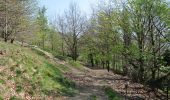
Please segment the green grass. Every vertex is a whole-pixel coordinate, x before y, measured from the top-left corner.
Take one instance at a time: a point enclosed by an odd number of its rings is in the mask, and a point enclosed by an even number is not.
[[[61,64],[57,65],[59,66],[61,71],[65,72],[70,70],[70,68],[65,66],[66,65]]]
[[[54,56],[59,59],[60,60],[66,61],[65,60],[68,58],[66,56],[58,55]]]
[[[0,96],[0,100],[4,100],[2,96]]]
[[[41,51],[36,50],[38,49],[32,48],[30,49],[33,51],[37,54],[41,56],[45,56],[45,54]]]
[[[109,100],[123,100],[123,98],[121,98],[119,94],[114,91],[112,91],[114,90],[109,87],[105,87],[104,90],[105,90],[105,94],[108,96]]]
[[[23,87],[19,85],[17,86],[16,87],[16,92],[19,93],[23,90]]]
[[[40,95],[41,97],[52,96],[65,95],[73,96],[74,95],[76,91],[74,82],[71,81],[63,77],[63,71],[69,71],[69,68],[63,65],[58,64],[52,61],[47,59],[42,52],[33,49],[25,48],[19,46],[6,43],[0,41],[0,50],[2,49],[7,50],[7,54],[3,57],[0,57],[0,65],[4,65],[6,71],[3,72],[3,76],[0,75],[0,78],[7,77],[5,78],[11,81],[13,81],[16,85],[16,92],[18,93],[25,92],[23,93],[28,93],[33,96]],[[10,100],[20,100],[19,97],[11,97]],[[12,77],[6,72],[14,73],[15,75],[16,76]],[[0,80],[1,85],[2,84],[6,84],[4,83],[5,81],[4,80]],[[24,86],[28,86],[28,89],[24,90]],[[5,87],[10,90],[9,86],[3,85]],[[8,94],[9,91],[3,91]],[[3,98],[3,92],[0,94]]]
[[[82,66],[79,61],[68,60],[69,64],[70,65],[75,68],[80,69],[78,70],[82,70]]]
[[[5,84],[6,82],[4,80],[0,79],[0,84]]]
[[[52,64],[48,63],[50,62],[45,61],[46,66],[44,66],[45,68],[41,70],[43,74],[42,76],[44,76],[42,82],[42,86],[44,93],[48,94],[52,91],[54,92],[55,90],[59,90],[55,92],[62,94],[63,95],[73,95],[74,93],[74,83],[66,79],[62,76],[62,72],[58,69]]]
[[[91,95],[90,98],[90,100],[97,100],[97,96],[95,95]]]
[[[8,100],[22,100],[22,99],[15,97],[17,96],[13,96]]]

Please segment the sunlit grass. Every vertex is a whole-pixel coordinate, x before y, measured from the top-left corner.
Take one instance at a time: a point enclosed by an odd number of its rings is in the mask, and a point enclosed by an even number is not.
[[[16,90],[15,90],[17,93],[26,92],[33,96],[37,95],[38,94],[42,96],[47,95],[47,96],[56,95],[74,95],[75,93],[74,82],[71,81],[63,77],[63,70],[69,70],[69,68],[63,65],[59,64],[47,59],[42,52],[37,51],[32,49],[21,47],[17,45],[7,44],[9,43],[0,42],[0,50],[2,49],[7,51],[7,53],[3,56],[5,57],[0,57],[0,65],[6,67],[5,69],[14,74],[14,77],[13,77],[7,74],[9,73],[3,72],[0,74],[1,78],[3,74],[10,82],[10,80],[15,82],[16,88]],[[10,88],[5,86],[5,80],[0,79],[0,84],[4,84],[3,86],[7,88]],[[11,100],[17,100],[15,99],[19,97],[14,96],[9,99]],[[24,89],[25,85],[27,85],[30,87],[26,90]],[[3,99],[3,94],[0,93],[0,100],[1,100],[1,96]]]

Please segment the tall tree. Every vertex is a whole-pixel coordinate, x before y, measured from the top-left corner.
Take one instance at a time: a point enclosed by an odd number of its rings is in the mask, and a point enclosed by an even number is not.
[[[86,21],[85,16],[82,15],[80,10],[77,4],[73,2],[70,5],[69,9],[66,11],[65,16],[67,27],[66,26],[66,31],[64,35],[65,35],[65,41],[67,45],[72,58],[73,58],[74,61],[76,61],[78,57],[78,40],[80,35],[82,35],[85,29]]]
[[[29,19],[31,15],[32,15],[34,11],[31,9],[35,7],[32,5],[34,5],[36,1],[30,0],[24,0],[26,1],[20,0],[2,0],[0,1],[1,7],[1,11],[0,11],[2,16],[1,17],[1,26],[3,30],[2,32],[2,36],[7,43],[7,40],[11,39],[11,43],[13,43],[14,39],[15,39],[16,35],[20,30],[21,27],[20,26],[23,21],[22,19],[25,17],[26,18],[25,20]]]
[[[148,80],[149,76],[153,76],[152,77],[153,81],[155,78],[156,72],[159,68],[159,62],[158,58],[160,58],[160,53],[159,55],[158,51],[162,51],[166,44],[166,43],[161,42],[160,40],[164,39],[164,35],[166,35],[168,31],[168,28],[166,22],[165,24],[165,19],[167,19],[168,11],[168,7],[166,2],[161,0],[149,1],[151,0],[129,0],[128,3],[127,9],[128,12],[130,17],[129,22],[130,20],[130,25],[128,23],[124,23],[124,24],[129,26],[127,29],[129,28],[131,29],[131,33],[133,37],[133,46],[136,47],[131,50],[128,51],[132,54],[128,55],[131,58],[128,58],[129,63],[132,65],[137,72],[137,77],[140,77],[136,80],[141,81]],[[153,73],[150,75],[149,72]],[[133,51],[136,50],[136,53]]]
[[[38,12],[38,15],[36,20],[37,28],[37,33],[35,34],[37,34],[39,39],[41,40],[37,42],[39,43],[38,44],[42,46],[43,50],[45,47],[45,41],[47,34],[48,24],[47,26],[48,23],[46,15],[45,17],[46,9],[45,7],[42,8],[40,8]]]
[[[65,52],[64,48],[65,40],[64,33],[66,32],[66,28],[67,26],[65,21],[67,20],[64,20],[64,16],[58,15],[56,19],[55,20],[55,25],[56,23],[58,24],[54,26],[56,26],[57,30],[60,34],[62,38],[62,42],[61,46],[62,50],[62,55],[65,56]]]

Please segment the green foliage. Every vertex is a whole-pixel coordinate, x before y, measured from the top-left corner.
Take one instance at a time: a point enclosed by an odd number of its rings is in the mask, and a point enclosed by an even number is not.
[[[166,66],[170,66],[170,50],[166,50],[164,54],[163,53],[164,58],[163,59],[166,64]]]
[[[70,67],[68,67],[62,64],[57,65],[61,68],[59,69],[63,72],[66,72],[70,70]]]
[[[0,79],[0,83],[3,84],[7,83],[4,81],[5,80]]]
[[[32,50],[33,51],[39,55],[41,56],[45,56],[45,54],[41,51],[38,50],[34,48],[31,48]]]
[[[22,71],[20,69],[16,69],[16,76],[18,76],[22,74]]]
[[[0,23],[0,32],[1,30],[0,34],[0,38],[1,37],[7,42],[9,40],[15,40],[14,36],[15,37],[19,38],[18,37],[18,33],[23,32],[21,33],[25,33],[27,31],[28,27],[21,27],[26,25],[23,24],[29,20],[30,22],[32,16],[36,10],[33,10],[33,8],[37,5],[32,5],[38,0],[28,0],[30,1],[25,0],[23,1],[19,0],[15,1],[11,1],[1,0],[0,3],[1,8],[0,6],[1,11],[0,12],[4,14],[2,15],[1,16],[1,22],[3,23]],[[6,21],[11,23],[8,23],[4,24],[5,22]],[[6,27],[7,28],[4,31],[3,28],[5,28]],[[10,26],[11,27],[7,27],[5,26],[8,25],[6,26]],[[28,8],[29,6],[29,10]],[[9,17],[6,17],[7,16]],[[12,44],[12,41],[11,42]]]
[[[0,96],[0,100],[4,100],[2,96]]]
[[[11,81],[14,81],[15,84],[17,84],[16,87],[16,92],[20,93],[21,92],[26,92],[33,96],[36,94],[38,94],[42,96],[43,97],[45,93],[45,95],[50,96],[54,94],[57,95],[74,95],[76,91],[75,90],[75,83],[63,77],[63,72],[70,70],[66,66],[54,63],[54,62],[49,60],[44,57],[44,54],[43,54],[37,50],[25,48],[21,48],[21,47],[16,45],[15,47],[11,46],[12,47],[5,47],[9,45],[4,46],[4,47],[8,52],[8,56],[3,57],[3,59],[7,59],[5,66],[12,66],[8,68],[6,68],[4,69],[9,71],[4,71],[4,76],[2,77],[5,77]],[[12,76],[6,73],[7,72],[15,73],[16,75],[16,77],[12,77]],[[5,84],[5,81],[1,80],[0,79],[0,84]],[[30,87],[26,90],[24,90],[25,85]],[[1,43],[0,41],[0,48],[1,46],[1,45],[5,45],[7,43]],[[11,100],[14,100],[18,97],[11,97]],[[22,52],[17,53],[18,49],[21,49]],[[8,92],[9,91],[4,91],[4,93]],[[0,60],[2,60],[1,57]],[[1,96],[1,92],[0,94]]]
[[[73,67],[77,68],[81,70],[82,68],[82,66],[79,61],[68,60],[69,64]]]
[[[161,72],[168,73],[170,71],[170,67],[161,66],[160,69]]]
[[[97,96],[95,95],[91,95],[90,98],[90,100],[97,100]]]
[[[45,17],[46,9],[47,8],[43,7],[39,9],[36,21],[35,24],[36,22],[36,29],[37,31],[35,35],[35,39],[34,42],[38,44],[40,45],[38,46],[41,46],[44,50],[45,46],[45,42],[47,37],[48,27],[47,23],[48,25],[48,23],[46,15]]]
[[[114,92],[111,88],[108,87],[104,88],[105,92],[109,99],[110,100],[122,100],[122,99],[115,91]]]
[[[64,60],[64,61],[68,58],[66,56],[60,55],[58,55],[54,56],[60,60]]]
[[[19,85],[17,86],[16,87],[16,92],[19,93],[23,90],[23,87]]]
[[[8,100],[22,100],[22,99],[15,97],[17,96],[13,96]]]
[[[111,0],[103,5],[99,5],[96,11],[90,19],[88,25],[86,25],[86,21],[75,4],[70,5],[70,8],[67,12],[65,17],[58,19],[57,25],[49,25],[46,14],[46,8],[44,7],[39,9],[38,13],[34,18],[30,18],[34,11],[31,11],[27,8],[34,8],[32,4],[34,0],[26,0],[20,4],[20,1],[9,1],[9,3],[0,2],[2,17],[0,25],[1,37],[12,38],[10,39],[17,37],[20,41],[24,41],[28,35],[32,36],[33,43],[38,46],[51,53],[60,60],[68,61],[70,65],[81,70],[81,65],[78,61],[76,62],[78,56],[81,61],[92,65],[112,68],[118,72],[127,71],[127,75],[135,76],[137,81],[144,82],[144,80],[154,79],[158,78],[162,75],[169,73],[170,55],[169,47],[170,33],[169,35],[170,22],[169,20],[170,16],[169,11],[170,13],[169,3],[165,0],[129,0],[117,7],[112,7],[117,5]],[[74,83],[63,77],[62,73],[69,70],[69,68],[63,65],[54,63],[45,58],[45,53],[32,47],[32,50],[18,47],[19,46],[0,42],[0,50],[7,50],[8,54],[0,58],[0,66],[4,67],[8,66],[8,68],[4,69],[16,74],[16,77],[9,76],[5,71],[0,73],[1,75],[9,80],[19,84],[16,91],[20,93],[25,83],[29,84],[31,88],[28,90],[29,94],[34,95],[38,90],[37,88],[43,89],[38,93],[47,95],[56,94],[66,94],[70,95],[74,94]],[[115,92],[106,87],[106,94],[113,99],[118,99]],[[1,29],[5,29],[5,17],[10,22],[5,32]],[[74,59],[75,61],[72,60],[68,57],[63,55],[68,55]],[[5,84],[3,78],[0,83]],[[27,29],[31,24],[33,28]],[[10,8],[16,5],[13,10]],[[3,16],[8,14],[8,17]],[[20,33],[18,36],[14,36],[17,34]],[[7,4],[6,10],[4,9]],[[57,26],[57,32],[55,26]],[[33,33],[31,35],[27,33]],[[96,99],[95,95],[93,99]],[[158,77],[157,72],[160,76]]]

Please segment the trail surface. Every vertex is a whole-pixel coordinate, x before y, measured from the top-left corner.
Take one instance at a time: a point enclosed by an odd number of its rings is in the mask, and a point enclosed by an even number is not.
[[[76,84],[76,88],[78,91],[78,92],[75,96],[71,97],[63,97],[67,100],[94,100],[93,98],[93,97],[97,98],[95,100],[109,100],[104,91],[103,87],[108,86],[106,87],[111,87],[118,95],[122,96],[123,100],[125,97],[129,100],[166,100],[165,95],[162,95],[162,92],[157,92],[151,91],[151,89],[138,83],[133,83],[128,77],[119,75],[112,72],[107,72],[107,70],[103,69],[91,69],[84,66],[81,67],[81,69],[78,69],[69,65],[67,62],[58,60],[50,53],[44,51],[36,47],[36,49],[42,52],[49,58],[57,63],[62,64],[69,67],[71,69],[70,71],[65,73],[65,77],[75,82]],[[128,86],[127,89],[125,89],[125,84],[129,85]]]
[[[65,76],[71,80],[74,80],[72,81],[76,82],[76,86],[79,91],[79,92],[76,96],[72,97],[67,97],[67,100],[93,100],[92,97],[93,96],[94,96],[98,99],[96,100],[109,100],[104,91],[103,87],[106,86],[111,87],[117,94],[122,96],[123,100],[125,97],[129,99],[130,100],[165,100],[164,96],[161,93],[157,92],[156,93],[156,94],[148,88],[138,83],[134,83],[127,77],[126,76],[124,77],[120,75],[115,74],[112,72],[107,72],[107,70],[99,69],[100,70],[92,69],[84,67],[83,70],[72,69],[72,71],[67,73],[65,73]],[[128,84],[128,86],[126,90],[125,88],[125,84]],[[126,91],[127,90],[127,93]]]

